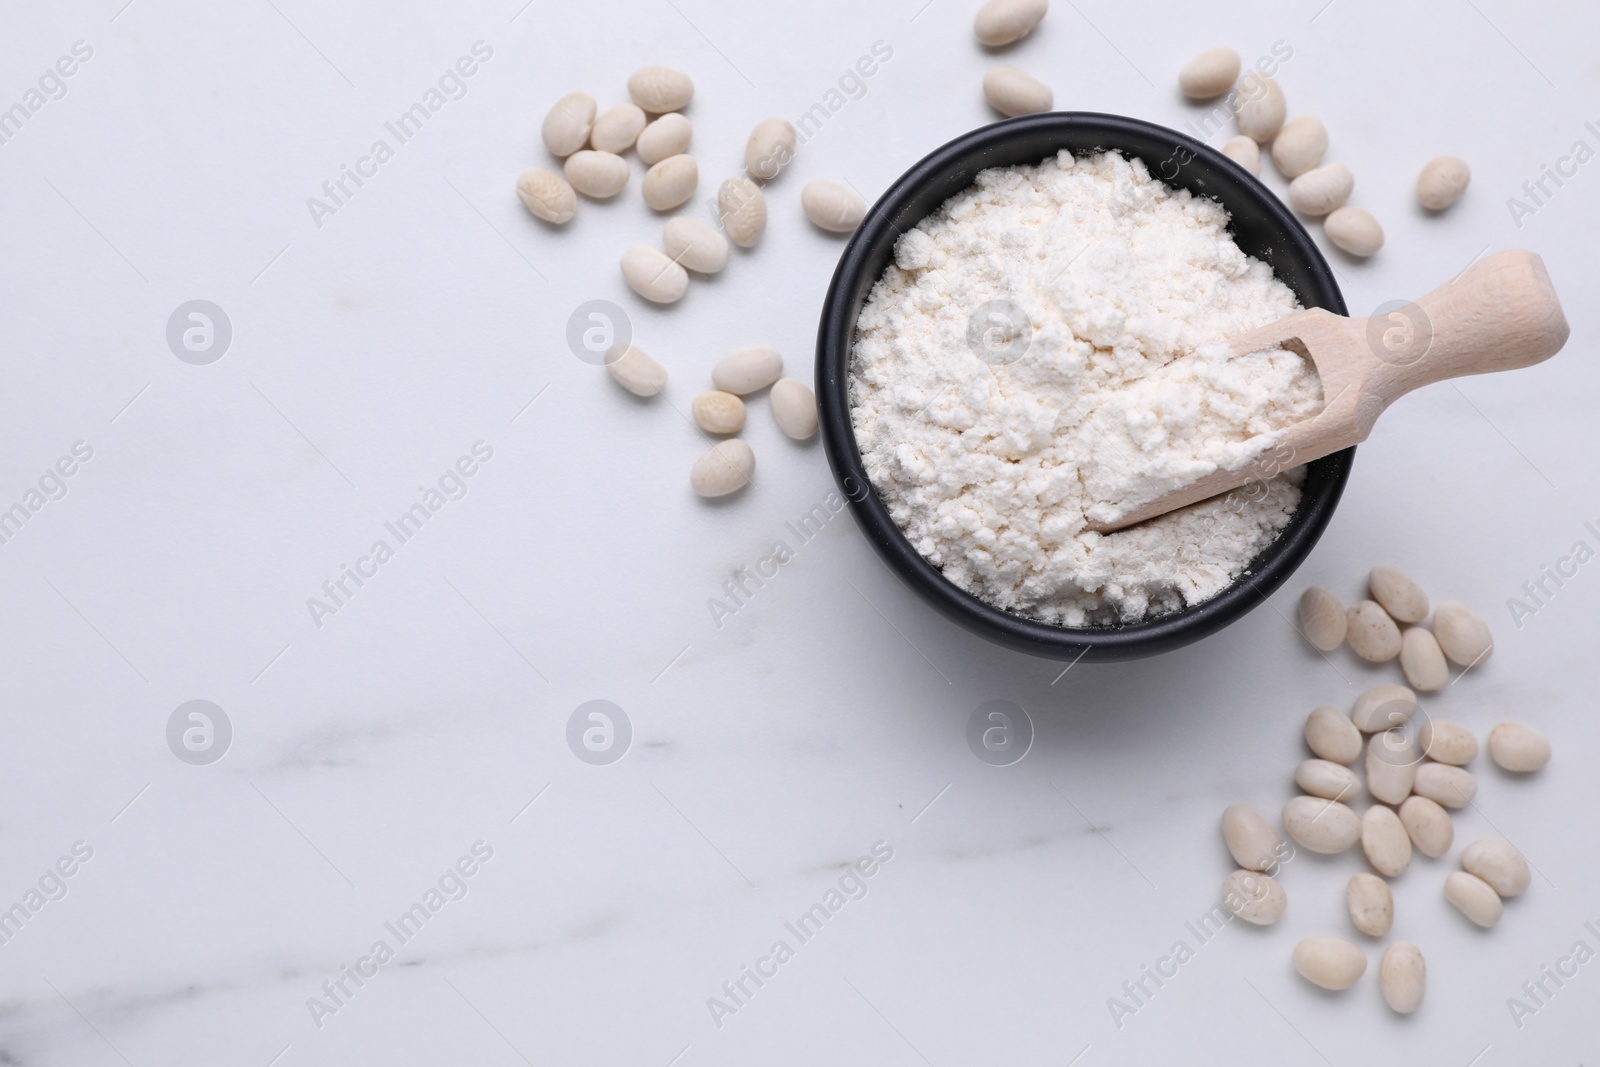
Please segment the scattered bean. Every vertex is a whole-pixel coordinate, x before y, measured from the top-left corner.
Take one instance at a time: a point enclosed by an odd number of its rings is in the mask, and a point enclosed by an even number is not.
[[[739,349],[724,356],[712,369],[712,378],[718,389],[741,396],[757,391],[774,383],[782,375],[782,357],[777,350],[769,346],[759,345]]]
[[[1337,991],[1349,988],[1364,974],[1367,966],[1366,956],[1360,947],[1342,939],[1324,936],[1313,936],[1300,941],[1292,952],[1293,966],[1305,979],[1322,988]]]
[[[1457,809],[1467,806],[1476,795],[1477,785],[1473,776],[1464,769],[1448,764],[1429,761],[1418,765],[1412,791],[1417,795],[1432,800],[1446,808]]]
[[[1412,846],[1408,833],[1396,812],[1388,806],[1378,804],[1367,808],[1361,817],[1361,841],[1363,850],[1374,869],[1383,876],[1392,878],[1402,874],[1411,860]]]
[[[809,439],[817,432],[818,424],[816,401],[811,389],[801,382],[792,378],[781,378],[773,384],[769,398],[774,417],[782,431],[791,438],[797,440]]]
[[[759,240],[766,226],[767,212],[764,195],[755,183],[746,178],[736,177],[723,182],[718,193],[718,208],[723,226],[732,242],[744,248],[753,247]]]
[[[1413,943],[1402,941],[1391,945],[1381,957],[1379,972],[1380,989],[1385,1001],[1391,1009],[1400,1014],[1408,1014],[1417,1010],[1423,1000],[1426,978],[1426,966],[1421,952]]]
[[[1473,761],[1479,750],[1479,745],[1471,732],[1453,721],[1429,717],[1418,730],[1418,744],[1422,754],[1441,763],[1463,766]]]
[[[689,280],[686,270],[658,249],[643,245],[634,245],[625,252],[621,261],[621,268],[625,281],[641,297],[654,303],[669,304],[681,299],[687,290]]]
[[[1465,847],[1461,856],[1461,864],[1464,870],[1485,882],[1502,898],[1517,896],[1527,890],[1531,881],[1530,867],[1519,851],[1507,841],[1499,838],[1487,838],[1472,842]]]
[[[1418,178],[1416,189],[1418,200],[1424,208],[1433,211],[1442,211],[1453,205],[1462,196],[1470,181],[1470,169],[1465,162],[1455,156],[1441,156],[1435,158],[1425,165]]]
[[[847,186],[831,181],[818,179],[807,183],[801,191],[802,207],[807,218],[815,225],[830,232],[845,233],[853,231],[863,219],[867,206],[864,199]]]
[[[736,434],[744,425],[746,418],[745,405],[739,397],[723,391],[711,391],[697,395],[691,403],[691,413],[697,425],[708,434]]]
[[[1302,791],[1315,797],[1343,801],[1358,796],[1361,787],[1360,780],[1349,767],[1324,759],[1305,760],[1297,767],[1293,780]]]
[[[1491,886],[1475,875],[1458,870],[1447,876],[1444,887],[1445,898],[1456,907],[1472,922],[1482,927],[1491,927],[1498,923],[1502,914],[1502,901]]]
[[[1412,742],[1400,730],[1388,730],[1372,735],[1368,745],[1366,764],[1367,789],[1373,798],[1391,805],[1401,804],[1411,792],[1415,780],[1417,756]]]
[[[1222,145],[1221,152],[1253,175],[1260,176],[1260,149],[1258,144],[1252,139],[1243,135],[1239,135],[1231,138]]]
[[[647,397],[659,394],[666,384],[668,375],[665,368],[639,348],[630,345],[614,347],[608,351],[606,367],[612,378],[630,392],[638,396]]]
[[[1304,215],[1315,217],[1324,216],[1345,204],[1354,189],[1354,176],[1345,164],[1333,163],[1317,167],[1298,176],[1291,181],[1288,191],[1289,201],[1294,210]]]
[[[1310,749],[1320,758],[1334,763],[1348,765],[1354,763],[1362,753],[1363,742],[1360,734],[1349,716],[1331,707],[1316,708],[1308,717],[1305,726],[1305,738]]]
[[[1485,621],[1464,604],[1451,601],[1439,604],[1435,610],[1432,625],[1433,632],[1445,656],[1458,665],[1469,667],[1482,662],[1492,653],[1493,645],[1492,635]]]
[[[1345,252],[1358,257],[1369,257],[1381,249],[1384,242],[1384,231],[1376,218],[1364,209],[1346,205],[1331,212],[1324,221],[1325,233],[1330,241]]]
[[[1533,727],[1518,723],[1502,723],[1491,730],[1487,742],[1490,757],[1498,765],[1508,771],[1523,773],[1538,771],[1549,763],[1552,753],[1550,742],[1542,732]]]
[[[1238,52],[1228,47],[1212,47],[1201,52],[1181,68],[1178,79],[1180,91],[1187,97],[1196,100],[1212,99],[1225,93],[1234,86],[1240,74],[1242,62]]]
[[[684,71],[660,65],[647,65],[634,72],[628,79],[627,86],[630,97],[636,105],[646,112],[654,114],[661,114],[680,111],[689,103],[695,91],[692,80]]]
[[[561,177],[547,170],[534,168],[523,171],[517,182],[517,194],[524,207],[535,216],[547,222],[558,225],[566,223],[574,217],[576,209],[576,199],[573,188]]]
[[[793,157],[797,140],[796,128],[783,118],[769,118],[757,124],[749,136],[744,155],[745,169],[750,176],[764,180],[774,179]]]
[[[1425,692],[1433,692],[1443,689],[1449,681],[1449,671],[1443,653],[1431,631],[1419,626],[1412,626],[1403,631],[1399,661],[1403,672],[1409,684],[1416,689]]]
[[[1308,796],[1296,796],[1286,804],[1282,816],[1284,827],[1290,837],[1305,848],[1317,853],[1334,854],[1346,851],[1356,843],[1361,833],[1360,819],[1352,809],[1339,802]]]
[[[1272,141],[1282,128],[1286,117],[1286,101],[1282,89],[1274,79],[1259,72],[1252,72],[1239,83],[1239,102],[1236,115],[1239,131],[1262,145]]]
[[[614,153],[592,150],[580,150],[568,157],[564,166],[565,178],[576,191],[592,198],[602,199],[614,196],[626,186],[630,172],[627,161]]]
[[[1394,659],[1400,651],[1401,640],[1398,628],[1390,617],[1375,601],[1364,600],[1349,609],[1347,616],[1347,639],[1353,651],[1364,659],[1374,662],[1384,662]]]
[[[1364,733],[1373,733],[1403,725],[1411,719],[1417,708],[1417,697],[1408,687],[1392,684],[1381,684],[1368,689],[1358,696],[1350,717],[1357,728]]]
[[[745,441],[735,438],[718,443],[696,461],[691,471],[691,486],[699,496],[711,498],[725,496],[743,488],[750,481],[755,465],[753,450]]]
[[[1326,652],[1338,648],[1345,640],[1348,622],[1345,609],[1335,594],[1320,585],[1306,588],[1299,601],[1299,618],[1306,637],[1317,648]]]
[[[983,77],[983,92],[990,106],[1003,115],[1010,117],[1049,111],[1053,105],[1053,94],[1049,87],[1031,75],[1015,67],[999,66],[990,69]]]
[[[634,145],[647,123],[647,118],[644,112],[634,104],[626,103],[614,106],[601,114],[594,121],[589,140],[594,149],[619,155]]]
[[[671,218],[665,225],[663,236],[663,246],[667,254],[685,268],[704,274],[713,274],[721,271],[726,265],[729,255],[728,241],[724,236],[706,224],[685,216]]]
[[[974,32],[980,42],[992,48],[1012,43],[1030,34],[1044,18],[1048,9],[1048,0],[987,0],[975,15]]]
[[[1255,871],[1269,870],[1278,863],[1280,840],[1275,830],[1257,810],[1248,804],[1234,804],[1224,810],[1221,820],[1222,833],[1232,858],[1244,869]]]
[[[691,155],[679,154],[667,158],[651,166],[644,176],[642,190],[646,203],[655,211],[666,211],[680,206],[693,195],[698,179],[697,163]]]
[[[1448,812],[1434,801],[1426,797],[1413,795],[1405,800],[1399,808],[1399,817],[1416,849],[1432,859],[1447,853],[1453,841],[1453,825]]]
[[[1381,937],[1387,934],[1392,927],[1394,908],[1392,891],[1383,879],[1369,873],[1361,872],[1351,876],[1347,884],[1346,903],[1353,924],[1362,932],[1371,936]]]
[[[653,165],[672,156],[685,153],[692,138],[692,124],[681,114],[667,113],[649,123],[637,137],[635,147],[640,160],[647,165]]]
[[[1373,568],[1369,575],[1369,590],[1372,596],[1397,622],[1410,623],[1419,623],[1427,616],[1429,605],[1428,597],[1419,585],[1398,569],[1387,565],[1380,565]]]
[[[1255,925],[1272,925],[1280,919],[1286,907],[1286,895],[1280,885],[1268,875],[1252,870],[1240,869],[1229,874],[1223,884],[1223,905],[1234,915]]]
[[[1284,126],[1273,140],[1271,154],[1274,164],[1285,177],[1293,179],[1319,165],[1328,146],[1328,133],[1322,121],[1314,116],[1303,116]]]
[[[589,138],[596,114],[596,103],[594,97],[585,92],[574,92],[561,97],[551,108],[543,121],[541,134],[544,145],[552,155],[565,157],[582,148]]]

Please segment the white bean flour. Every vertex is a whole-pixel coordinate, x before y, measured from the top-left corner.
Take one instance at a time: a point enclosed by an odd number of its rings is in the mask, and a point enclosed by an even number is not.
[[[913,546],[957,586],[1004,609],[1066,626],[1130,623],[1202,601],[1225,589],[1284,527],[1299,503],[1303,467],[1277,475],[1250,493],[1211,501],[1105,536],[1085,529],[1215,469],[1235,469],[1273,446],[1276,432],[1321,410],[1321,389],[1314,371],[1299,355],[1276,350],[1230,360],[1220,342],[1298,311],[1296,297],[1264,263],[1242,254],[1226,231],[1227,214],[1219,204],[1153,180],[1143,163],[1112,152],[1077,159],[1065,151],[1039,165],[991,169],[903,237],[860,314],[851,367],[852,422],[869,478]],[[984,305],[1019,308],[1033,327],[1025,351],[969,345],[969,321]]]

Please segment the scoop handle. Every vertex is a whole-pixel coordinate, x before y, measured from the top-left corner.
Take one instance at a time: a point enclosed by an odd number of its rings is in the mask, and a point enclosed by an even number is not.
[[[1463,271],[1456,279],[1386,316],[1368,320],[1368,340],[1381,366],[1371,375],[1386,402],[1420,386],[1454,377],[1520,368],[1539,363],[1558,352],[1569,338],[1569,326],[1541,256],[1528,250],[1514,249],[1491,254]]]

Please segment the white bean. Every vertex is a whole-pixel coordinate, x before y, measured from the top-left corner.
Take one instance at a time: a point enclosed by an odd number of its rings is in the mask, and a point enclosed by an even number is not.
[[[1202,100],[1214,98],[1228,91],[1238,79],[1242,66],[1242,62],[1238,52],[1231,48],[1218,46],[1203,50],[1182,67],[1178,77],[1180,91],[1189,99]]]
[[[1401,1014],[1408,1014],[1417,1010],[1423,1000],[1426,981],[1426,967],[1422,954],[1414,943],[1402,941],[1391,945],[1381,957],[1379,971],[1380,990],[1385,1001],[1392,1010]]]
[[[728,239],[708,225],[684,216],[678,216],[669,220],[664,227],[663,246],[667,254],[687,269],[706,274],[714,274],[725,268],[729,255]]]
[[[978,11],[974,20],[974,32],[980,42],[992,48],[1012,43],[1030,34],[1048,13],[1048,0],[988,0]]]
[[[558,225],[566,223],[574,217],[576,209],[576,199],[573,188],[561,177],[547,170],[532,168],[522,172],[518,179],[516,189],[520,201],[529,212],[547,222]]]
[[[1393,805],[1401,804],[1411,792],[1416,776],[1416,753],[1412,742],[1400,730],[1388,730],[1372,735],[1368,745],[1366,761],[1367,789],[1374,799]]]
[[[1264,871],[1274,868],[1278,864],[1280,840],[1275,830],[1257,810],[1248,804],[1234,804],[1224,810],[1221,820],[1222,835],[1231,855],[1239,866],[1247,870]]]
[[[1010,117],[1049,111],[1053,104],[1053,94],[1049,87],[1031,75],[1015,67],[997,66],[986,72],[982,81],[984,95],[990,106],[1003,115]]]
[[[807,183],[802,189],[801,200],[804,213],[813,224],[829,232],[846,233],[853,231],[863,219],[867,206],[863,198],[847,186],[832,181],[819,179]]]
[[[1473,761],[1479,750],[1479,744],[1471,732],[1453,721],[1429,717],[1421,725],[1418,732],[1418,745],[1422,754],[1441,763],[1463,766]]]
[[[1258,143],[1242,134],[1231,138],[1222,145],[1221,152],[1253,175],[1260,176],[1260,149]]]
[[[1313,796],[1342,801],[1358,796],[1361,787],[1360,780],[1349,767],[1324,759],[1305,760],[1297,767],[1294,776],[1295,783],[1302,791]]]
[[[1417,795],[1430,799],[1446,808],[1457,809],[1467,806],[1476,795],[1477,785],[1473,776],[1464,769],[1448,764],[1429,761],[1420,764],[1416,770],[1413,792]]]
[[[1223,904],[1232,914],[1255,925],[1272,925],[1280,919],[1286,907],[1286,896],[1280,885],[1268,875],[1252,870],[1240,869],[1229,874],[1223,883]]]
[[[1540,770],[1550,762],[1552,752],[1550,742],[1542,732],[1533,727],[1518,723],[1502,723],[1492,729],[1487,740],[1489,755],[1494,762],[1505,770],[1520,773],[1527,773]]]
[[[697,163],[692,156],[681,154],[664,159],[649,168],[642,182],[642,191],[646,203],[655,211],[666,211],[680,206],[692,196],[697,185],[698,173]]]
[[[1239,132],[1263,144],[1271,142],[1281,129],[1286,117],[1286,100],[1282,89],[1274,79],[1260,72],[1252,72],[1240,82],[1238,91],[1237,120]]]
[[[1325,216],[1341,206],[1347,201],[1354,188],[1354,175],[1343,163],[1333,163],[1317,167],[1293,179],[1289,185],[1288,198],[1294,210],[1304,215],[1315,217]]]
[[[1409,721],[1417,709],[1417,697],[1408,687],[1392,684],[1381,684],[1366,690],[1358,696],[1350,716],[1355,726],[1363,733],[1372,733],[1400,726]]]
[[[1375,601],[1364,600],[1349,609],[1347,616],[1347,639],[1352,650],[1364,659],[1374,662],[1384,662],[1394,659],[1400,651],[1401,639],[1399,631],[1393,620]]]
[[[1367,966],[1366,956],[1360,947],[1342,939],[1324,936],[1307,937],[1297,944],[1292,955],[1294,968],[1307,980],[1322,988],[1337,991],[1349,988],[1364,974]]]
[[[660,65],[647,65],[634,72],[628,79],[627,86],[630,97],[635,104],[647,113],[658,114],[680,111],[689,103],[694,94],[693,82],[688,74],[680,70]]]
[[[1464,161],[1454,156],[1439,156],[1429,161],[1422,170],[1417,181],[1416,191],[1419,202],[1425,208],[1432,211],[1442,211],[1453,205],[1465,191],[1470,181],[1470,169]]]
[[[1425,591],[1414,581],[1396,568],[1386,565],[1378,565],[1373,568],[1369,575],[1368,584],[1371,595],[1397,622],[1410,623],[1419,623],[1428,615],[1429,601]]]
[[[714,446],[697,460],[691,469],[691,486],[699,496],[711,498],[724,496],[739,490],[749,483],[755,466],[753,450],[745,441],[736,438],[723,441]]]
[[[1363,744],[1362,737],[1349,716],[1332,707],[1319,707],[1308,716],[1305,727],[1305,738],[1312,752],[1322,759],[1345,765],[1353,764],[1361,755]]]
[[[1412,846],[1408,833],[1396,812],[1388,806],[1377,804],[1366,809],[1361,816],[1361,841],[1363,850],[1374,869],[1383,876],[1392,878],[1402,874],[1411,860]]]
[[[1311,851],[1326,854],[1342,853],[1353,846],[1360,837],[1360,820],[1354,811],[1342,803],[1310,796],[1295,796],[1285,806],[1282,815],[1285,830],[1292,839]]]
[[[739,349],[726,355],[715,364],[712,370],[712,378],[718,389],[741,396],[755,392],[774,383],[782,375],[782,356],[776,349],[769,346],[757,345]]]
[[[612,378],[628,391],[638,396],[647,397],[659,394],[666,384],[668,375],[665,368],[639,348],[630,345],[614,347],[608,351],[606,366]]]
[[[627,162],[619,156],[608,152],[589,150],[580,150],[567,158],[564,167],[564,173],[567,180],[577,192],[596,199],[605,199],[616,195],[627,185],[630,172]]]
[[[1447,876],[1444,887],[1444,894],[1447,900],[1461,911],[1472,922],[1482,927],[1491,927],[1498,923],[1502,914],[1502,901],[1491,886],[1476,876],[1462,871],[1456,871]]]
[[[1424,627],[1412,626],[1403,631],[1399,660],[1402,671],[1411,687],[1424,692],[1435,692],[1444,688],[1448,682],[1449,670],[1442,651],[1432,633]]]
[[[651,302],[669,304],[681,299],[687,290],[689,278],[686,271],[660,250],[644,245],[634,245],[625,252],[621,261],[621,268],[625,281],[638,295]]]
[[[1413,795],[1401,804],[1398,814],[1414,846],[1427,857],[1436,858],[1448,852],[1453,841],[1453,824],[1447,811],[1435,802],[1425,797]]]
[[[810,388],[794,378],[781,378],[773,384],[769,397],[772,412],[781,430],[792,439],[805,440],[816,434],[818,427],[818,417],[815,397]]]
[[[1347,884],[1346,895],[1347,908],[1353,924],[1362,932],[1371,936],[1380,937],[1386,935],[1392,926],[1394,909],[1392,891],[1383,879],[1369,873],[1361,872],[1351,876]]]
[[[1458,665],[1468,667],[1485,661],[1493,651],[1493,640],[1487,623],[1469,608],[1459,602],[1447,601],[1438,605],[1434,612],[1432,630],[1445,656]]]
[[[1531,870],[1526,860],[1518,850],[1507,841],[1499,838],[1487,838],[1472,842],[1465,847],[1461,856],[1461,865],[1465,871],[1483,880],[1502,898],[1513,897],[1525,892],[1531,883]]]
[[[582,148],[589,138],[596,114],[596,101],[589,93],[579,91],[564,95],[552,106],[543,121],[541,135],[545,148],[555,156],[565,157]]]
[[[1371,213],[1362,208],[1346,205],[1331,212],[1324,220],[1325,233],[1330,241],[1345,252],[1358,257],[1369,257],[1382,248],[1385,236],[1381,225]]]
[[[1328,146],[1328,133],[1322,121],[1314,116],[1303,116],[1283,126],[1272,142],[1271,155],[1275,166],[1285,177],[1293,179],[1319,165]]]
[[[696,424],[708,434],[736,434],[744,425],[746,418],[745,405],[739,397],[723,391],[711,391],[697,395],[691,403],[691,413]]]
[[[626,103],[614,106],[598,116],[594,122],[590,134],[590,143],[595,150],[620,154],[634,145],[638,137],[647,124],[647,118],[644,112],[634,104]]]
[[[745,169],[750,176],[764,180],[774,179],[792,159],[796,148],[797,134],[795,127],[784,118],[769,118],[757,124],[751,132],[746,145],[744,156]]]
[[[766,226],[767,212],[764,195],[754,182],[746,178],[737,177],[725,180],[718,190],[718,208],[722,224],[729,238],[740,247],[751,248],[758,242]]]
[[[1306,588],[1299,601],[1299,616],[1302,630],[1309,641],[1317,648],[1325,652],[1334,650],[1344,642],[1347,631],[1347,620],[1346,611],[1338,597],[1329,590],[1319,585]]]
[[[636,139],[635,148],[640,160],[647,165],[653,165],[673,156],[685,153],[692,138],[692,125],[688,119],[676,112],[662,115],[647,125]]]

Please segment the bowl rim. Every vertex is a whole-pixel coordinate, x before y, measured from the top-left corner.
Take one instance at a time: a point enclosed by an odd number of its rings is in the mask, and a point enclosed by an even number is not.
[[[874,283],[888,263],[881,243],[899,214],[930,185],[970,165],[973,158],[1009,140],[1051,133],[1103,135],[1106,149],[1118,149],[1118,137],[1160,138],[1204,161],[1208,171],[1250,202],[1283,232],[1287,252],[1300,262],[1315,292],[1300,295],[1303,304],[1348,314],[1334,274],[1306,229],[1273,192],[1224,154],[1178,131],[1140,119],[1095,112],[1051,112],[1003,120],[960,135],[931,152],[897,178],[871,208],[846,245],[826,293],[818,331],[815,373],[820,430],[830,468],[862,532],[894,573],[940,613],[971,632],[1012,649],[1047,658],[1100,661],[1135,658],[1170,651],[1218,631],[1266,599],[1297,569],[1325,530],[1348,479],[1355,451],[1353,447],[1312,462],[1319,470],[1315,493],[1303,490],[1300,504],[1277,538],[1264,547],[1243,574],[1215,596],[1183,609],[1125,626],[1070,628],[1032,619],[1000,609],[957,587],[911,545],[870,483],[854,433],[849,400],[849,367],[860,306],[851,298],[870,268]]]

